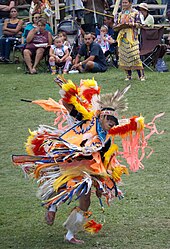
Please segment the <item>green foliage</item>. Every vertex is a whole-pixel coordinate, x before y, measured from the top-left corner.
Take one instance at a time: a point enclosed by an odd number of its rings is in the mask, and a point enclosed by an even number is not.
[[[16,69],[22,65],[0,65],[0,76],[1,96],[0,100],[1,134],[1,159],[0,174],[1,178],[0,183],[0,248],[5,249],[11,248],[22,249],[40,249],[73,248],[77,247],[64,243],[64,231],[62,225],[75,203],[72,203],[68,208],[65,204],[59,209],[55,223],[51,228],[44,224],[44,210],[35,195],[37,187],[35,182],[25,179],[21,171],[11,163],[11,154],[24,154],[24,143],[28,134],[28,128],[34,130],[40,124],[44,124],[53,125],[54,114],[46,112],[36,105],[20,101],[21,98],[29,99],[33,100],[38,99],[47,99],[49,96],[58,101],[59,97],[58,92],[59,88],[53,81],[54,77],[48,74],[24,75],[22,69]],[[115,200],[111,207],[106,206],[105,211],[105,221],[102,231],[96,235],[91,235],[80,233],[79,237],[85,240],[85,245],[81,245],[81,248],[92,249],[90,248],[110,249],[115,248],[120,249],[166,249],[170,248],[170,241],[169,237],[170,221],[169,216],[170,212],[169,193],[168,193],[170,185],[169,176],[169,149],[170,97],[169,73],[159,73],[146,71],[147,82],[140,82],[137,78],[136,72],[133,73],[133,79],[131,83],[131,88],[127,94],[129,106],[126,116],[137,115],[141,113],[145,117],[146,123],[152,120],[155,115],[161,112],[165,112],[164,116],[161,120],[156,122],[159,131],[163,130],[166,132],[162,135],[155,135],[150,139],[149,144],[154,150],[154,152],[149,159],[144,159],[145,170],[140,171],[123,177],[124,184],[120,188],[125,192],[125,198],[121,201]],[[81,78],[90,78],[94,77],[102,87],[102,93],[115,91],[118,88],[123,88],[126,83],[124,80],[125,75],[121,70],[112,68],[107,73],[66,75],[66,78],[70,78],[74,81],[78,83]],[[98,221],[103,221],[104,217],[100,210],[98,200],[93,197],[91,208],[93,211],[93,218]]]

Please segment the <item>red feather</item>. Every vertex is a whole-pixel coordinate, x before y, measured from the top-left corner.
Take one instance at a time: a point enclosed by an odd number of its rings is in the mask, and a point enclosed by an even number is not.
[[[89,103],[90,103],[93,95],[95,94],[99,94],[100,92],[100,87],[98,90],[91,88],[93,89],[88,89],[84,90],[82,94]]]
[[[109,134],[114,135],[120,135],[120,136],[132,131],[136,131],[137,129],[137,122],[134,120],[138,117],[137,116],[133,116],[135,117],[130,118],[130,122],[131,123],[120,126],[115,126],[109,130]]]

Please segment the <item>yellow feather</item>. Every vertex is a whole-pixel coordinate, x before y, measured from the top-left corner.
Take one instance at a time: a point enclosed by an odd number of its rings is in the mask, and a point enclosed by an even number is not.
[[[115,182],[117,182],[121,180],[121,175],[124,173],[128,175],[129,174],[128,169],[124,166],[120,165],[116,165],[112,170],[112,176]]]
[[[144,128],[144,117],[140,116],[140,117],[136,119],[138,128],[138,130],[143,130]]]
[[[37,134],[37,132],[35,131],[32,132],[29,128],[29,131],[30,135],[28,136],[27,141],[25,144],[25,148],[28,155],[34,155],[32,148],[32,142],[35,137]]]
[[[84,107],[79,103],[78,103],[76,98],[75,96],[71,96],[70,101],[70,103],[74,105],[77,111],[83,115],[83,119],[86,120],[91,120],[94,115],[94,111],[91,111],[91,112],[85,109],[85,107]]]
[[[84,80],[83,81],[84,86],[88,87],[92,87],[96,86],[97,83],[94,79],[94,78],[90,79]]]
[[[118,146],[116,144],[112,144],[108,151],[104,154],[104,166],[106,167],[109,163],[111,157],[114,153],[115,152],[119,151],[118,150]]]
[[[76,90],[76,87],[74,83],[70,80],[68,80],[68,83],[62,85],[62,89],[67,92],[68,91],[72,88],[75,90]]]
[[[73,178],[79,176],[78,174],[73,174],[67,175],[65,174],[57,178],[57,180],[53,183],[53,187],[55,191],[58,191],[59,187],[60,187],[67,182]]]

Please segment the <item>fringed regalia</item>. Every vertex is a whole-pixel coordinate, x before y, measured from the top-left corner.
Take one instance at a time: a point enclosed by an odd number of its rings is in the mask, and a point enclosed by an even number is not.
[[[128,27],[128,24],[140,24],[140,21],[139,12],[134,9],[130,9],[132,10],[128,10],[120,12],[115,19],[115,23],[120,25],[120,28],[122,24],[122,28],[120,30],[117,39],[118,44],[119,60],[119,66],[125,70],[141,70],[143,69],[142,62],[140,58],[138,32],[137,28],[134,26],[132,27]]]
[[[81,80],[79,87],[70,80],[67,81],[59,76],[56,81],[61,87],[60,94],[62,98],[58,103],[52,99],[46,100],[31,101],[49,111],[55,112],[57,117],[55,121],[56,128],[44,125],[40,125],[36,131],[30,132],[26,145],[26,150],[28,155],[13,156],[13,163],[20,166],[26,175],[37,180],[38,186],[38,192],[37,194],[42,201],[42,205],[49,207],[52,203],[58,207],[65,202],[70,203],[71,201],[79,199],[81,195],[89,193],[93,189],[100,190],[108,205],[116,197],[122,198],[123,194],[117,186],[120,182],[122,173],[128,174],[127,164],[131,171],[136,171],[140,168],[144,168],[142,161],[145,155],[145,150],[150,134],[158,133],[155,126],[152,122],[146,127],[150,129],[150,133],[145,138],[144,131],[145,125],[143,116],[134,116],[128,119],[119,119],[119,124],[113,127],[107,132],[102,129],[99,120],[99,116],[103,107],[108,106],[112,101],[112,107],[115,111],[114,115],[116,116],[118,110],[127,110],[127,103],[122,102],[123,97],[129,86],[122,91],[118,91],[113,94],[100,95],[100,89],[94,79],[90,80]],[[94,221],[90,221],[83,227],[87,230],[91,231],[98,231],[98,227]],[[122,142],[122,147],[120,152],[118,146],[114,142],[114,138],[118,136]],[[69,114],[62,101],[73,107]],[[121,164],[122,158],[126,162],[126,166]],[[66,221],[65,227],[69,226]],[[101,198],[99,198],[101,204],[102,206]]]

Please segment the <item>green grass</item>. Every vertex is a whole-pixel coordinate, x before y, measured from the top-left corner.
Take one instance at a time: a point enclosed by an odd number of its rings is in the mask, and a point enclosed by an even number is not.
[[[0,248],[5,249],[11,248],[22,249],[36,249],[77,248],[63,242],[64,232],[62,225],[75,203],[73,203],[68,207],[64,205],[59,209],[55,223],[52,227],[46,226],[44,222],[44,210],[41,206],[35,195],[37,187],[35,182],[25,179],[21,171],[12,165],[11,160],[11,154],[20,154],[24,153],[24,143],[28,134],[28,128],[35,129],[40,124],[45,124],[52,125],[55,115],[50,113],[46,112],[38,106],[19,101],[21,98],[32,99],[46,99],[49,97],[59,100],[58,88],[53,81],[54,77],[48,74],[29,75],[25,75],[21,69],[17,69],[18,65],[0,65],[0,83],[1,91],[0,106],[1,132],[0,136],[1,140],[0,193]],[[123,177],[124,185],[121,187],[125,194],[125,198],[121,201],[115,200],[111,207],[105,206],[105,221],[102,231],[98,234],[94,236],[82,233],[78,236],[86,241],[80,248],[93,249],[91,248],[109,249],[113,248],[120,249],[170,249],[170,203],[169,192],[170,188],[169,167],[170,155],[169,151],[170,97],[169,73],[159,73],[146,71],[147,81],[143,82],[138,81],[136,73],[133,74],[134,78],[132,82],[132,86],[127,95],[129,106],[126,116],[137,115],[142,114],[148,123],[157,113],[165,112],[164,116],[161,120],[156,122],[159,131],[163,130],[166,132],[162,135],[154,135],[150,140],[149,144],[155,151],[149,159],[144,159],[145,170],[141,170],[136,173],[132,173],[128,176]],[[126,83],[124,81],[125,74],[119,69],[110,69],[108,72],[95,74],[94,77],[102,87],[102,92],[111,92],[124,87]],[[97,199],[93,197],[91,208],[93,211],[93,218],[99,221],[103,221],[103,217]],[[78,83],[81,78],[91,78],[93,74],[80,74],[76,75],[67,75],[66,78],[70,78]],[[170,69],[170,60],[168,63]]]

